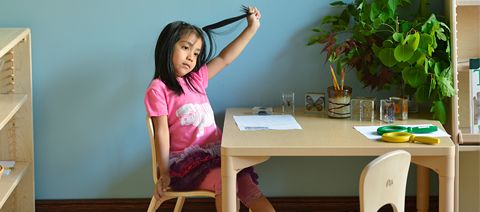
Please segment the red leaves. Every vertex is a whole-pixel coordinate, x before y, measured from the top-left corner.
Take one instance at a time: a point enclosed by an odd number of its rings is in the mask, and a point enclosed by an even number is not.
[[[396,77],[401,77],[397,72],[397,74],[382,64],[374,54],[371,46],[378,40],[374,37],[366,37],[366,43],[359,42],[353,39],[349,39],[337,44],[336,33],[331,33],[324,38],[317,41],[321,44],[324,44],[322,51],[326,53],[326,62],[330,59],[340,59],[346,61],[347,65],[357,70],[360,81],[367,87],[369,87],[373,90],[377,89],[381,89],[393,83]]]

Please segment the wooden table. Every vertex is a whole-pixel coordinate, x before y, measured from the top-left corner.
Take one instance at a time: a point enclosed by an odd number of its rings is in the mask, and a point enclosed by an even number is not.
[[[270,130],[260,131],[240,131],[233,119],[233,115],[251,115],[250,109],[244,108],[227,109],[225,120],[221,149],[222,187],[223,198],[222,203],[223,211],[236,211],[236,174],[244,168],[264,162],[272,156],[378,156],[394,150],[401,149],[408,151],[412,156],[412,162],[418,165],[417,170],[417,211],[428,211],[429,188],[428,184],[428,167],[439,174],[439,207],[441,212],[454,212],[454,165],[455,147],[450,138],[445,137],[441,138],[441,143],[437,145],[432,145],[409,143],[387,143],[370,140],[354,129],[353,126],[366,125],[383,125],[380,121],[368,122],[355,121],[348,119],[333,119],[323,116],[305,114],[301,111],[296,111],[295,118],[303,129],[279,131]],[[395,124],[433,124],[443,129],[440,123],[434,120],[410,119],[405,121],[396,121]]]

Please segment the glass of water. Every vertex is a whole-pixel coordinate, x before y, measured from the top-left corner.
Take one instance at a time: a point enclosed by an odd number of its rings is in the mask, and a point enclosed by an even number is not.
[[[283,92],[282,95],[282,113],[287,114],[292,114],[293,116],[295,109],[295,103],[294,99],[295,95],[294,92]]]
[[[386,123],[393,123],[395,119],[395,104],[392,100],[388,99],[381,99],[380,102],[380,120]]]

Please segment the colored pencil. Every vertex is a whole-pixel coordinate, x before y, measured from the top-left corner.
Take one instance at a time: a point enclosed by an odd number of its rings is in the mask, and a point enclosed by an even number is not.
[[[338,81],[337,80],[332,66],[330,64],[330,69],[332,77],[334,89],[337,90],[339,90],[340,89],[338,83]]]

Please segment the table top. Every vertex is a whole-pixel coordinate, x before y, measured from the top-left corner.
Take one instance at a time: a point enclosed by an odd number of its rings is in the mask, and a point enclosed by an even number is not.
[[[441,137],[441,144],[433,145],[414,143],[388,143],[369,139],[353,128],[355,126],[369,126],[388,125],[380,121],[376,120],[372,122],[362,121],[356,121],[349,119],[335,119],[329,118],[324,114],[306,114],[302,111],[296,111],[295,118],[303,129],[299,130],[270,130],[248,131],[240,131],[233,118],[234,115],[251,115],[251,110],[248,108],[229,108],[226,112],[222,142],[222,155],[237,156],[375,156],[398,149],[403,149],[416,156],[454,155],[455,147],[452,140],[448,137]],[[437,120],[417,119],[410,119],[402,121],[395,121],[394,125],[432,124],[444,130],[443,126]]]

